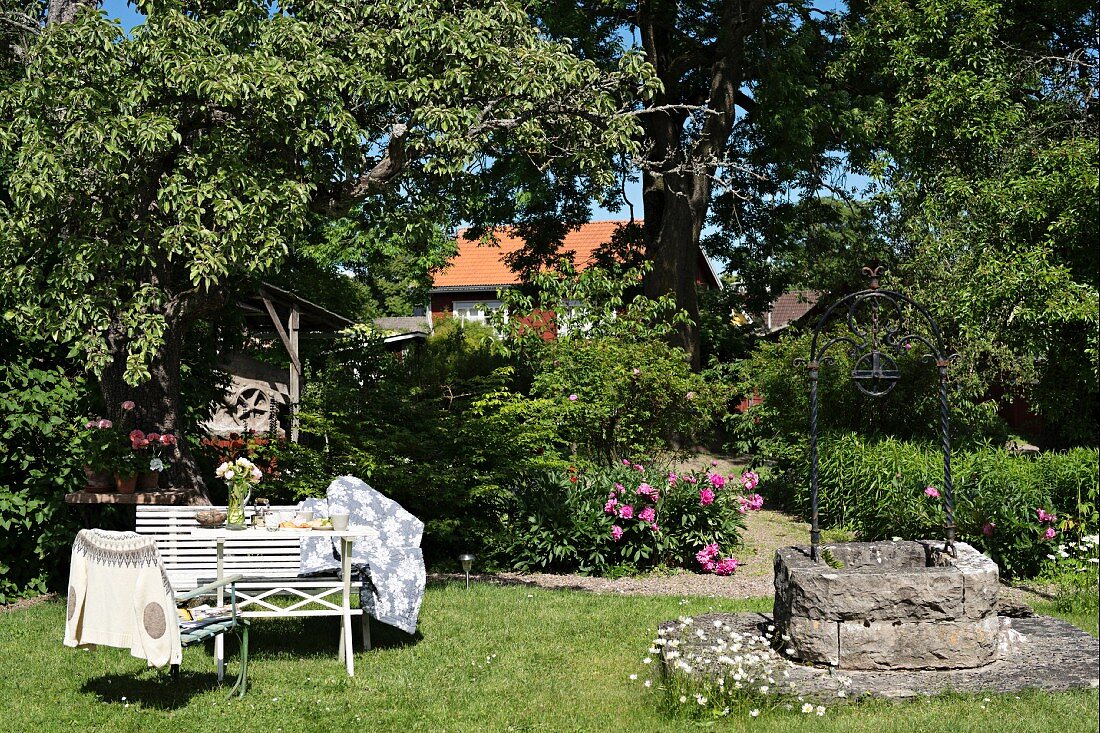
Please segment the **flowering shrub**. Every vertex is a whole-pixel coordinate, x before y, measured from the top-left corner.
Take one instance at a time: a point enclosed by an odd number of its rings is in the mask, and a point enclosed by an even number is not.
[[[515,508],[498,545],[505,562],[516,569],[605,574],[617,567],[641,569],[664,565],[729,575],[739,566],[735,558],[722,555],[739,545],[744,513],[759,507],[759,496],[743,494],[745,481],[709,472],[676,473],[660,471],[625,459],[613,467],[548,473],[521,482],[514,487]]]
[[[162,471],[165,467],[168,450],[178,442],[176,436],[170,433],[146,432],[136,428],[130,429],[134,422],[133,414],[136,406],[133,401],[128,400],[121,403],[123,420],[117,425],[109,419],[101,418],[90,419],[85,422],[82,437],[85,446],[84,463],[94,470],[118,473],[122,475],[133,475],[140,471]]]
[[[800,714],[822,716],[826,714],[826,706],[791,694],[788,680],[794,664],[774,650],[783,641],[773,638],[774,626],[763,634],[734,630],[721,617],[705,618],[680,617],[675,628],[661,627],[642,661],[644,672],[631,674],[630,679],[662,694],[664,703],[672,712],[695,717],[759,717],[763,711],[796,711]],[[839,698],[847,698],[851,679],[837,675],[835,696]]]
[[[1046,556],[1040,578],[1057,585],[1056,607],[1063,612],[1096,612],[1099,603],[1098,598],[1100,587],[1100,535],[1092,534],[1055,545],[1051,542],[1051,551]],[[1052,522],[1057,518],[1050,516]]]

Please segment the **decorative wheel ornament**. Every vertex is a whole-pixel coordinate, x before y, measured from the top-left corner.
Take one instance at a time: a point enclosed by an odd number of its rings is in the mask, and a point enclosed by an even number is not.
[[[271,405],[271,397],[262,389],[252,387],[241,390],[234,403],[235,418],[239,424],[246,425],[258,420],[265,420],[270,413]]]
[[[865,394],[872,396],[882,396],[890,392],[896,384],[900,376],[900,372],[895,361],[888,355],[876,350],[862,355],[855,364],[852,370],[851,376],[857,388]]]

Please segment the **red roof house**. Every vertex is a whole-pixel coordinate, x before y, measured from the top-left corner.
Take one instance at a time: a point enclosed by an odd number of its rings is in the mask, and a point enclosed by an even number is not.
[[[523,240],[513,236],[507,228],[494,231],[499,246],[481,245],[478,240],[467,239],[461,230],[456,237],[458,252],[448,267],[435,276],[430,294],[430,305],[433,318],[457,317],[469,321],[485,322],[485,313],[478,305],[483,304],[489,308],[501,307],[496,291],[520,285],[520,277],[506,265],[506,257],[524,247]],[[597,251],[610,242],[617,228],[628,222],[622,221],[589,222],[564,237],[561,252],[573,252],[573,265],[579,273],[591,264]],[[700,252],[697,282],[708,288],[721,287],[717,276],[709,262]]]

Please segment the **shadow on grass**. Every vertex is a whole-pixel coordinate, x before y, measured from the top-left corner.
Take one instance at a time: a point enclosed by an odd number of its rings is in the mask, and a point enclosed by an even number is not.
[[[100,702],[121,705],[131,704],[153,709],[172,710],[185,707],[194,696],[216,689],[229,689],[235,678],[235,673],[231,677],[227,669],[226,681],[230,684],[219,686],[216,673],[212,670],[205,672],[181,670],[178,681],[173,681],[167,670],[135,670],[134,674],[108,674],[87,680],[81,687],[82,693],[95,695]]]

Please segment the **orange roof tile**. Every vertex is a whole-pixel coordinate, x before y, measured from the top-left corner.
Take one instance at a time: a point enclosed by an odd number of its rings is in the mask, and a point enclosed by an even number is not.
[[[504,257],[524,247],[524,240],[512,236],[509,229],[503,228],[495,231],[499,246],[479,245],[478,240],[469,240],[463,236],[465,229],[459,232],[457,238],[458,252],[447,268],[435,275],[433,287],[462,287],[515,285],[520,282],[518,276],[504,263]],[[570,232],[565,236],[560,252],[574,252],[574,266],[581,272],[591,261],[594,253],[601,246],[608,243],[617,227],[626,222],[622,221],[602,221],[586,223],[578,230]]]

